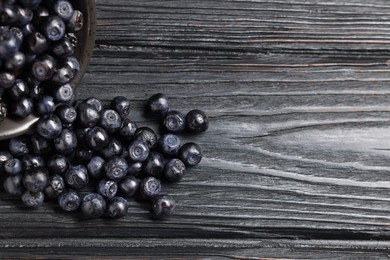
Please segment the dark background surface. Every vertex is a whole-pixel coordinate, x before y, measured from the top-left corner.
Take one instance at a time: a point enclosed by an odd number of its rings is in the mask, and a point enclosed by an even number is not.
[[[152,221],[147,207],[131,201],[128,217],[117,221],[101,219],[90,221],[80,221],[77,215],[63,213],[52,203],[33,211],[25,209],[20,202],[2,193],[0,201],[0,258],[111,258],[115,256],[126,258],[178,258],[185,257],[246,259],[261,258],[350,259],[380,259],[389,257],[390,219],[390,118],[390,59],[390,2],[385,0],[372,1],[356,0],[343,1],[263,0],[201,0],[189,1],[97,0],[98,30],[95,51],[88,71],[78,91],[79,99],[94,96],[107,101],[120,94],[131,99],[134,107],[133,119],[141,125],[157,125],[155,120],[144,116],[143,107],[147,98],[154,93],[162,92],[169,96],[173,107],[184,112],[197,108],[205,110],[212,120],[209,132],[194,137],[183,136],[184,141],[192,140],[201,144],[205,157],[200,166],[191,170],[183,181],[174,185],[164,185],[164,191],[174,196],[178,203],[176,215],[167,222]]]

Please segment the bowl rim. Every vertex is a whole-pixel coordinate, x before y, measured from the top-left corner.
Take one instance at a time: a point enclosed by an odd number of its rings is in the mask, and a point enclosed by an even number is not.
[[[79,58],[80,64],[80,71],[74,79],[69,84],[75,89],[76,89],[84,76],[91,59],[93,51],[95,45],[96,35],[97,18],[96,11],[96,5],[95,0],[78,1],[76,0],[72,2],[76,10],[85,2],[88,18],[83,18],[89,22],[85,23],[83,28],[80,32],[76,33],[82,35],[86,34],[85,37],[79,37],[79,45],[84,46],[82,49],[76,50],[76,54]],[[4,140],[12,138],[23,134],[29,131],[34,124],[40,119],[36,115],[31,115],[23,119],[15,119],[5,118],[0,124],[0,140]]]

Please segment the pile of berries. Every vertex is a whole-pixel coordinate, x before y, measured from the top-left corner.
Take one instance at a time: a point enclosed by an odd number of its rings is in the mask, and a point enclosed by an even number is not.
[[[202,149],[194,142],[182,144],[178,135],[183,132],[200,133],[208,129],[209,123],[206,114],[199,110],[192,110],[185,115],[175,110],[170,110],[167,98],[162,94],[156,94],[149,99],[146,106],[148,112],[161,120],[163,132],[159,138],[154,130],[146,126],[140,127],[130,119],[130,101],[122,95],[114,98],[109,107],[104,107],[97,98],[89,98],[75,104],[67,103],[56,106],[53,112],[42,116],[31,133],[9,140],[8,151],[0,151],[0,172],[5,173],[4,188],[7,193],[20,197],[26,206],[34,208],[41,206],[45,198],[57,200],[60,207],[66,211],[75,211],[80,208],[85,217],[96,218],[103,216],[118,218],[125,216],[128,210],[128,198],[137,198],[151,203],[153,215],[161,219],[172,214],[176,204],[172,196],[161,194],[161,182],[178,182],[186,175],[186,168],[197,165],[202,159]]]
[[[0,7],[0,121],[8,115],[17,118],[24,118],[33,113],[40,115],[54,111],[55,104],[69,101],[73,96],[73,92],[69,82],[76,76],[80,69],[79,61],[75,58],[74,53],[78,40],[75,33],[81,30],[84,22],[83,14],[80,10],[75,10],[70,2],[66,0],[0,0]]]

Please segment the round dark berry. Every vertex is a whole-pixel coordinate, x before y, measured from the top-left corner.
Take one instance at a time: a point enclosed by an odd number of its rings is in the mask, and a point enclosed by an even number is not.
[[[41,167],[37,167],[32,169],[24,174],[23,180],[23,184],[26,189],[31,192],[35,193],[43,191],[47,186],[48,184],[49,178],[49,174],[47,170],[45,168]]]
[[[72,32],[77,32],[81,30],[83,26],[84,22],[84,18],[83,13],[78,10],[74,10],[73,14],[69,21],[68,21],[66,25],[67,27],[67,31]]]
[[[111,103],[111,108],[113,109],[124,119],[128,117],[130,113],[131,109],[130,102],[126,97],[122,96],[118,96],[114,98]]]
[[[143,172],[148,175],[157,177],[161,175],[163,173],[165,164],[165,159],[163,155],[157,152],[153,151],[152,150],[149,155],[145,162],[143,164]]]
[[[68,158],[62,155],[55,155],[53,156],[47,160],[47,167],[48,171],[52,174],[55,174],[64,175],[70,167],[70,163]]]
[[[44,191],[45,194],[47,198],[51,199],[55,199],[59,197],[65,190],[65,183],[63,179],[60,175],[56,174],[50,177],[48,185]]]
[[[88,175],[87,169],[82,165],[77,165],[72,167],[65,173],[65,177],[64,179],[66,184],[70,187],[74,189],[80,189],[86,186],[87,185],[89,180]]]
[[[160,194],[161,190],[161,184],[159,180],[154,177],[145,177],[140,184],[140,186],[139,191],[141,196],[146,199],[151,199],[156,197]]]
[[[140,181],[141,180],[133,176],[125,176],[127,177],[123,178],[119,185],[120,190],[128,197],[130,197],[134,196],[139,189]]]
[[[128,119],[126,119],[125,121],[124,119],[122,126],[119,130],[119,134],[122,140],[127,141],[132,141],[134,137],[134,135],[137,129],[137,124],[132,121]]]
[[[23,185],[23,178],[22,174],[18,174],[20,175],[6,177],[3,184],[4,189],[8,195],[9,194],[15,196],[21,196],[25,190],[24,186]]]
[[[74,92],[72,86],[69,84],[65,84],[63,85],[53,89],[52,94],[52,95],[57,103],[70,103],[74,98]]]
[[[22,163],[19,159],[15,158],[13,158],[6,161],[5,161],[4,165],[4,169],[5,173],[11,176],[19,175],[22,171]]]
[[[47,139],[53,139],[60,135],[62,131],[62,124],[60,120],[57,116],[53,114],[49,114],[42,117],[41,118],[38,122],[36,126],[36,130],[38,134]]]
[[[182,179],[184,176],[186,172],[186,168],[184,163],[180,160],[175,158],[176,159],[172,159],[165,165],[164,174],[165,178],[169,181],[174,182],[176,182]]]
[[[110,109],[106,109],[101,112],[101,115],[99,125],[109,133],[113,133],[117,131],[121,128],[122,124],[122,120],[119,114],[114,110]]]
[[[179,157],[183,163],[187,166],[194,166],[198,164],[199,164],[202,159],[203,155],[200,146],[195,143],[191,142],[185,144],[180,148],[179,153]]]
[[[57,152],[57,153],[65,155],[69,154],[76,148],[78,143],[77,140],[76,134],[71,130],[67,129],[63,129],[62,133],[56,138],[54,140],[54,146]]]
[[[148,158],[149,154],[149,148],[147,144],[144,141],[138,140],[131,142],[128,149],[130,159],[135,162],[140,162],[144,161]]]
[[[99,194],[106,198],[113,198],[116,194],[118,190],[118,185],[115,181],[102,179],[102,180],[99,181],[98,185],[97,190]]]
[[[28,207],[33,208],[37,208],[41,206],[43,204],[44,200],[44,194],[43,192],[39,192],[35,193],[29,191],[25,191],[22,196],[22,202]]]
[[[128,201],[125,199],[121,197],[117,197],[110,199],[108,203],[107,210],[108,216],[114,219],[122,218],[123,217],[127,214],[128,210]]]
[[[134,134],[134,140],[139,140],[143,141],[148,145],[149,149],[151,149],[155,147],[158,141],[157,135],[154,130],[148,127],[138,127]]]
[[[53,96],[45,95],[39,98],[37,105],[37,112],[42,115],[45,115],[54,112],[55,108],[55,104]]]
[[[181,142],[178,136],[171,134],[166,134],[159,139],[159,146],[163,154],[167,156],[176,156],[180,148]]]
[[[14,156],[19,158],[25,155],[29,154],[30,150],[29,149],[28,139],[24,137],[16,137],[10,139],[8,149],[12,154]]]
[[[24,97],[13,103],[11,104],[8,110],[8,113],[16,117],[22,118],[26,118],[28,116],[32,114],[33,110],[33,104],[31,99],[29,98]]]
[[[123,151],[123,146],[121,142],[118,139],[114,138],[110,140],[110,141],[100,152],[101,156],[106,159],[108,159],[115,156],[119,156],[122,155]]]
[[[67,21],[71,19],[73,15],[74,10],[72,4],[66,0],[57,0],[59,1],[55,1],[52,9],[53,9],[54,14],[55,14],[64,21]]]
[[[95,109],[95,107],[89,104],[85,103],[80,103],[77,107],[78,124],[83,127],[92,127],[96,125],[99,121],[100,119],[100,115],[99,111]]]
[[[56,108],[55,113],[59,118],[63,124],[73,124],[75,121],[77,117],[77,113],[76,109],[72,106],[67,104],[62,104]]]
[[[34,154],[28,154],[24,156],[23,156],[21,160],[23,167],[23,171],[28,171],[34,168],[46,167],[45,166],[45,162],[44,158],[40,155]]]
[[[102,177],[104,173],[104,169],[105,161],[102,157],[97,156],[93,156],[87,165],[87,169],[89,173],[89,175],[93,178],[98,179]]]
[[[103,107],[103,106],[100,100],[96,98],[92,97],[91,97],[89,98],[88,98],[82,101],[82,103],[85,103],[91,105],[99,112],[101,112]]]
[[[185,119],[182,113],[178,111],[172,110],[173,111],[169,111],[165,116],[163,122],[164,127],[167,132],[175,134],[181,133],[185,128]]]
[[[108,134],[103,128],[95,126],[88,131],[85,136],[85,143],[92,149],[96,151],[100,150],[106,146],[109,142],[109,138]]]
[[[197,133],[201,132],[205,132],[208,128],[209,126],[209,122],[208,118],[204,112],[196,109],[197,110],[192,110],[187,113],[186,118],[186,129],[191,132]]]
[[[106,209],[106,203],[104,199],[100,194],[94,193],[90,193],[86,195],[85,195],[82,200],[81,207],[82,213],[88,218],[98,218],[102,216],[105,213]]]
[[[143,162],[133,162],[130,158],[128,163],[129,165],[128,171],[128,175],[137,176],[142,173],[143,167]]]
[[[61,194],[58,199],[59,205],[64,211],[68,211],[68,212],[77,210],[80,207],[81,203],[81,198],[79,194],[76,191],[72,190],[68,190]]]
[[[120,157],[113,157],[108,160],[107,161],[105,165],[105,173],[107,178],[111,180],[118,181],[120,181],[123,177],[127,175],[128,167],[128,165],[125,159]]]
[[[49,16],[45,21],[41,27],[41,30],[44,36],[48,39],[52,41],[56,41],[60,40],[65,34],[66,28],[64,21],[59,17],[54,15],[53,16]]]
[[[3,173],[4,171],[4,163],[8,160],[13,158],[12,154],[8,151],[0,151],[0,173]]]
[[[41,155],[47,155],[51,153],[53,153],[54,149],[53,145],[51,141],[37,134],[33,134],[30,139],[31,147],[34,153]]]
[[[168,100],[166,96],[160,93],[158,93],[149,98],[148,102],[147,103],[147,109],[152,115],[159,116],[165,116],[166,112],[167,114],[169,110],[169,105]]]
[[[165,195],[160,195],[153,199],[152,208],[153,215],[158,218],[166,218],[172,215],[175,209],[176,205],[176,204],[173,198],[169,196]]]

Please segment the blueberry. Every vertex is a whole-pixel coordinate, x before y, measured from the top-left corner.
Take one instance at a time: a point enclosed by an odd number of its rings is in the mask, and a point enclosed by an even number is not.
[[[66,37],[65,37],[60,40],[56,42],[52,43],[51,50],[56,57],[61,58],[65,58],[74,55],[74,47],[71,41]]]
[[[148,145],[149,149],[150,149],[154,148],[157,144],[158,140],[157,134],[154,131],[154,130],[148,127],[138,127],[134,134],[134,140],[139,140],[143,141]]]
[[[111,108],[113,109],[124,119],[128,117],[130,113],[131,109],[130,101],[125,97],[123,96],[118,96],[114,98],[111,103]]]
[[[62,133],[56,138],[54,140],[54,146],[56,150],[59,154],[63,154],[65,155],[69,154],[76,148],[78,143],[77,140],[76,134],[71,130],[67,129],[63,129]]]
[[[56,61],[52,56],[45,54],[36,59],[36,60],[32,65],[31,69],[31,73],[37,80],[41,81],[45,81],[49,79],[54,75],[56,66]]]
[[[54,199],[58,198],[65,190],[65,183],[63,179],[60,175],[56,174],[50,177],[48,185],[44,191],[45,194],[47,198]]]
[[[13,25],[17,23],[18,17],[17,10],[17,6],[13,4],[12,5],[8,4],[10,5],[4,5],[0,10],[0,24],[6,24]]]
[[[13,54],[5,61],[4,66],[7,69],[11,71],[17,71],[21,69],[22,69],[26,62],[26,55],[21,52],[18,51]]]
[[[33,13],[30,9],[26,8],[23,8],[19,7],[16,9],[17,15],[17,19],[16,24],[20,26],[27,24],[31,22],[33,18]]]
[[[87,165],[87,169],[90,176],[93,178],[97,179],[102,177],[104,173],[104,169],[105,161],[102,157],[98,156],[93,156]]]
[[[75,74],[72,70],[72,69],[67,66],[64,66],[57,69],[52,78],[52,80],[55,84],[59,85],[63,85],[69,82],[75,77]]]
[[[152,115],[159,116],[165,116],[166,112],[167,114],[169,110],[169,105],[168,100],[164,94],[158,93],[149,98],[147,104],[147,109]]]
[[[100,100],[96,98],[92,97],[90,97],[86,99],[81,102],[84,103],[91,105],[99,112],[101,112],[103,107],[103,106]]]
[[[128,175],[137,176],[142,173],[143,167],[143,162],[133,162],[132,160],[128,160],[131,162],[128,162],[129,166],[128,171]]]
[[[33,104],[31,99],[29,98],[24,97],[13,103],[12,103],[8,111],[9,111],[9,114],[13,115],[13,116],[21,118],[25,118],[33,113]]]
[[[114,219],[122,218],[123,217],[127,214],[128,210],[128,201],[125,199],[121,197],[117,197],[110,199],[108,203],[107,210],[108,216]]]
[[[166,218],[172,215],[175,209],[176,205],[176,204],[173,198],[167,195],[160,195],[153,199],[152,206],[152,211],[154,216],[161,219]]]
[[[85,195],[82,200],[81,207],[82,212],[86,217],[91,218],[98,218],[102,216],[105,213],[106,209],[106,203],[104,199],[100,194],[94,193],[90,193],[86,195]]]
[[[107,133],[103,128],[95,126],[88,131],[85,136],[85,141],[88,146],[92,149],[96,151],[100,150],[106,146],[109,142],[109,137]]]
[[[18,100],[24,97],[28,96],[29,92],[29,88],[26,82],[20,79],[17,79],[11,87],[7,89],[7,96],[15,100]]]
[[[185,128],[185,119],[183,115],[183,114],[178,111],[172,110],[173,111],[169,111],[165,116],[163,122],[164,128],[170,133],[172,133],[177,134],[182,132]]]
[[[157,152],[153,151],[151,152],[150,152],[149,156],[143,164],[143,172],[148,175],[157,177],[163,173],[165,164],[165,159],[162,154],[161,154]]]
[[[69,68],[71,72],[74,76],[80,71],[81,67],[80,63],[79,62],[76,57],[72,56],[65,58],[65,60],[63,62],[63,66]],[[100,108],[100,110],[98,109],[99,113],[101,110]]]
[[[111,180],[110,180],[103,179],[99,181],[97,189],[98,193],[102,195],[103,197],[108,198],[113,198],[116,194],[118,190],[118,186],[116,182]]]
[[[101,112],[101,116],[100,120],[99,125],[109,133],[113,133],[120,129],[120,128],[122,125],[122,120],[119,114],[114,110],[110,109],[106,109]]]
[[[29,171],[35,168],[40,168],[45,167],[45,162],[44,158],[40,155],[34,154],[28,154],[24,156],[23,156],[21,160],[23,167],[23,171]]]
[[[175,158],[167,162],[166,166],[165,164],[164,175],[166,179],[172,182],[176,182],[182,179],[184,176],[186,172],[186,168],[184,163],[180,160]]]
[[[159,180],[154,177],[147,177],[141,181],[139,191],[141,196],[146,199],[151,199],[156,197],[160,194],[161,190],[161,184]]]
[[[57,41],[61,39],[65,34],[66,28],[64,21],[59,17],[55,15],[51,16],[49,16],[45,21],[41,27],[41,30],[43,34],[44,34],[46,38],[52,41]]]
[[[118,157],[113,157],[108,160],[107,161],[105,165],[105,174],[108,179],[116,181],[120,181],[123,177],[127,175],[128,168],[128,164],[124,158]]]
[[[101,156],[106,159],[108,159],[115,156],[118,156],[122,155],[123,151],[123,146],[121,142],[117,139],[116,138],[112,138],[108,144],[100,151]]]
[[[19,175],[22,171],[22,163],[19,159],[15,158],[13,158],[6,161],[5,161],[4,165],[4,169],[5,173],[11,176]]]
[[[74,98],[74,92],[72,86],[68,84],[67,84],[60,86],[53,89],[52,94],[57,103],[67,103],[71,102]]]
[[[28,207],[33,208],[37,208],[41,206],[43,204],[44,200],[44,194],[43,192],[39,192],[35,193],[29,191],[25,191],[22,196],[22,202]]]
[[[38,134],[47,139],[53,139],[60,135],[62,131],[62,124],[60,120],[57,116],[53,114],[49,114],[42,117],[41,117],[36,126],[36,130]]]
[[[21,157],[28,154],[30,152],[29,148],[28,139],[24,137],[15,137],[10,139],[8,147],[9,151],[11,152],[13,156],[17,157]]]
[[[74,11],[72,4],[69,1],[65,0],[58,0],[54,3],[53,8],[53,13],[57,15],[59,17],[64,21],[67,21],[71,19],[73,15]]]
[[[164,155],[171,156],[176,156],[180,148],[181,142],[178,136],[171,134],[166,134],[159,139],[159,146]]]
[[[179,157],[183,163],[187,166],[194,166],[198,164],[201,160],[203,156],[201,149],[196,143],[190,142],[191,143],[187,143],[182,146],[179,151]]]
[[[20,45],[22,43],[25,36],[23,32],[20,28],[16,27],[13,27],[8,30],[15,36],[18,41],[18,45]],[[19,53],[21,53],[20,51]]]
[[[141,180],[133,176],[126,176],[126,177],[122,179],[119,185],[120,190],[128,197],[130,197],[134,196],[139,189],[140,181]]]
[[[140,140],[137,140],[130,143],[128,150],[130,159],[135,162],[140,162],[144,161],[148,158],[149,154],[149,150],[150,151],[148,146],[145,142]]]
[[[70,169],[65,173],[65,177],[64,179],[66,184],[70,187],[74,189],[80,189],[84,187],[88,184],[89,181],[87,169],[82,165],[71,166]]]
[[[55,113],[59,118],[63,124],[73,124],[75,121],[77,117],[77,113],[76,109],[72,106],[67,104],[62,104],[56,108]]]
[[[37,31],[36,30],[33,24],[31,22],[20,27],[20,31],[21,30],[23,35],[23,39],[24,39],[33,34]],[[36,50],[37,45],[33,48],[35,49],[29,49],[31,50]],[[42,43],[38,43],[39,46]],[[48,45],[46,45],[46,49],[47,47]],[[32,43],[36,44],[35,42]],[[47,44],[47,42],[45,43]],[[28,49],[30,48],[26,48]],[[40,42],[40,39],[39,40]]]
[[[0,59],[7,59],[12,55],[18,51],[19,51],[20,43],[18,39],[12,32],[8,31],[2,31],[4,32],[0,32]],[[0,18],[1,20],[1,15]]]
[[[62,176],[66,173],[70,166],[70,163],[68,158],[62,155],[55,155],[53,156],[47,160],[47,167],[48,171],[52,174],[58,174]]]
[[[80,194],[73,190],[67,190],[58,197],[59,206],[65,211],[71,212],[76,210],[80,207],[81,203],[81,199]]]
[[[74,10],[72,17],[69,20],[66,25],[67,29],[67,31],[72,32],[77,32],[81,30],[84,24],[84,17],[82,12],[78,10]]]
[[[74,128],[75,133],[77,137],[79,144],[86,144],[86,140],[85,140],[87,133],[92,129],[90,128],[84,128],[76,127],[78,128]]]
[[[15,75],[11,73],[7,72],[0,72],[0,88],[8,88],[12,87],[15,82]]]
[[[83,127],[92,127],[96,125],[99,121],[100,119],[100,115],[99,111],[95,109],[95,107],[89,104],[83,103],[82,103],[77,106],[77,108],[78,124]]]
[[[46,38],[39,32],[35,32],[33,33],[27,37],[27,41],[26,45],[28,50],[31,54],[35,54],[38,55],[42,53],[48,49],[49,48],[49,44]]]
[[[25,173],[23,179],[23,184],[26,189],[31,192],[35,193],[43,191],[47,186],[48,184],[49,178],[49,174],[47,170],[45,168],[41,167],[36,167]]]
[[[74,156],[74,160],[79,163],[85,164],[90,161],[93,155],[93,151],[87,147],[79,146],[81,147],[76,148],[75,151]]]
[[[134,136],[135,133],[137,129],[137,124],[132,121],[128,119],[126,119],[125,121],[124,119],[122,126],[119,130],[119,135],[123,141],[129,141],[133,140]]]
[[[53,97],[48,95],[44,95],[46,96],[42,96],[38,101],[37,108],[37,112],[42,115],[45,115],[54,112],[55,108],[55,105]]]
[[[23,178],[22,174],[21,174],[14,176],[10,176],[5,179],[3,185],[4,189],[6,192],[7,193],[14,196],[21,196],[25,190],[22,180]]]
[[[195,109],[188,112],[186,116],[186,129],[191,132],[197,133],[201,132],[205,132],[208,128],[209,126],[209,122],[208,118],[204,112],[200,110]]]
[[[12,154],[8,151],[0,151],[0,173],[3,173],[4,171],[4,163],[8,160],[13,158]]]
[[[55,150],[51,141],[37,134],[33,134],[30,139],[31,147],[34,153],[41,155],[47,155],[53,152]]]

